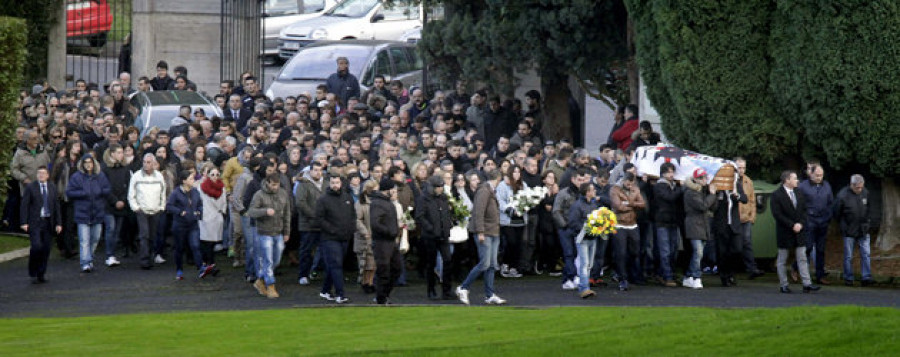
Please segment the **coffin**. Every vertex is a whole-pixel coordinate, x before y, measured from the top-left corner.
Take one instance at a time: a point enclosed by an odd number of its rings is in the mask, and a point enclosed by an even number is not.
[[[631,161],[635,166],[639,176],[645,175],[655,178],[659,177],[660,166],[666,162],[670,162],[676,166],[675,179],[681,181],[690,179],[696,167],[703,168],[712,179],[712,183],[716,185],[718,190],[733,190],[735,181],[737,177],[736,165],[733,161],[690,151],[666,144],[660,144],[653,146],[645,146],[637,148]]]

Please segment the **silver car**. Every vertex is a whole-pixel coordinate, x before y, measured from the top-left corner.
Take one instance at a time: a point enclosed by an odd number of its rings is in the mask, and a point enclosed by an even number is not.
[[[278,39],[279,35],[284,28],[294,23],[322,15],[327,10],[336,5],[340,1],[334,0],[302,0],[303,8],[301,9],[298,0],[265,0],[264,24],[264,43],[263,56],[278,58]]]
[[[337,70],[336,58],[347,57],[349,61],[349,72],[357,77],[361,87],[359,92],[363,93],[371,87],[377,74],[383,75],[387,81],[400,80],[407,87],[411,85],[421,83],[423,65],[414,45],[395,41],[349,40],[342,41],[321,41],[303,48],[284,65],[265,93],[269,98],[295,96],[304,93],[314,94],[317,86],[325,83],[328,77]]]
[[[172,119],[177,116],[182,105],[190,105],[192,112],[198,108],[202,108],[209,119],[215,116],[224,117],[222,110],[212,101],[200,94],[192,91],[167,90],[163,91],[138,92],[131,96],[130,102],[139,112],[134,125],[140,130],[142,138],[149,128],[156,127],[167,131],[171,126]]]

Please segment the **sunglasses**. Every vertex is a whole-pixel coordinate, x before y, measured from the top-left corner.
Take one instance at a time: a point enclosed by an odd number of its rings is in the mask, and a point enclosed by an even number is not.
[[[217,173],[212,173],[207,176],[214,177],[219,177],[219,174]]]
[[[60,139],[63,137],[58,135],[54,135],[53,134],[52,139]]]

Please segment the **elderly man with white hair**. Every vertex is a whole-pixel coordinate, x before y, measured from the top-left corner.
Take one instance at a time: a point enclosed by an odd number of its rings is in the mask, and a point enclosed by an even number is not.
[[[139,230],[138,238],[140,243],[139,254],[141,265],[141,269],[148,270],[152,268],[153,261],[151,255],[150,238],[156,236],[159,214],[164,210],[166,202],[166,185],[162,174],[156,169],[157,161],[153,154],[148,153],[143,156],[142,169],[134,173],[130,180],[127,199],[132,211],[136,214]]]

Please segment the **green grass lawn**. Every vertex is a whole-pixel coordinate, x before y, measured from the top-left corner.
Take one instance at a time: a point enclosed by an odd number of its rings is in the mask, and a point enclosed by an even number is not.
[[[497,356],[706,355],[710,356],[761,355],[873,356],[894,354],[900,343],[900,310],[889,308],[865,308],[852,306],[767,309],[644,308],[596,307],[529,309],[527,308],[454,307],[338,308],[314,308],[250,311],[124,315],[69,318],[0,319],[0,350],[4,356],[23,355],[83,355],[87,356],[126,355],[172,356],[176,355],[234,356],[334,355]]]
[[[8,235],[4,235],[0,234],[0,254],[5,253],[11,251],[29,247],[30,243],[27,237],[21,237]]]

